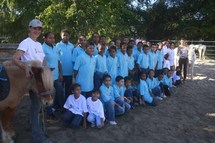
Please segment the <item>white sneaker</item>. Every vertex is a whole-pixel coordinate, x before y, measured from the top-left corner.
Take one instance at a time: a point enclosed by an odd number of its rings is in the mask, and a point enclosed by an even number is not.
[[[95,124],[91,124],[91,127],[94,128],[95,126]]]
[[[161,100],[163,100],[163,98],[158,96],[157,95],[156,99]]]
[[[108,122],[112,125],[116,125],[118,124],[114,121],[113,121]]]
[[[167,97],[164,93],[163,98],[167,98]]]

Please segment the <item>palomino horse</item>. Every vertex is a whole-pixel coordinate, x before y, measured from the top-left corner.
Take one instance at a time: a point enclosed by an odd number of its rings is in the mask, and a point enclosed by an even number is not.
[[[195,48],[192,44],[190,45],[189,46],[188,59],[189,59],[188,72],[188,77],[190,75],[191,80],[193,80],[194,70],[194,64],[196,59]]]
[[[195,50],[197,50],[199,54],[199,59],[201,60],[205,60],[205,59],[206,45],[201,44],[197,44],[197,45],[192,44],[189,46],[195,48]]]
[[[12,61],[7,61],[3,63],[3,66],[8,76],[10,83],[10,87],[9,94],[4,99],[0,101],[0,121],[1,131],[3,143],[12,143],[14,142],[12,138],[14,135],[15,137],[15,132],[13,131],[12,122],[16,108],[20,102],[21,97],[30,90],[37,92],[41,99],[43,104],[50,105],[52,104],[52,96],[51,96],[53,89],[53,79],[51,70],[47,67],[43,67],[41,63],[42,62],[34,61],[25,64],[31,67],[33,74],[31,77],[27,78],[24,71],[18,67],[14,65]]]

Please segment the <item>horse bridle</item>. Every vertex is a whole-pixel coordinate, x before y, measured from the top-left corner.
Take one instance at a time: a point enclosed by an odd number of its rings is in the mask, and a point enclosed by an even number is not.
[[[39,95],[42,96],[52,95],[54,93],[51,91],[46,91],[44,92],[40,92]]]

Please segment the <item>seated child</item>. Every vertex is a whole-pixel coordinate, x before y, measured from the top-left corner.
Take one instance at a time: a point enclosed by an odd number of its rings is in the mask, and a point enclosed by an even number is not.
[[[113,87],[111,85],[111,76],[109,75],[104,75],[103,79],[103,83],[100,88],[101,97],[100,98],[103,104],[105,110],[105,114],[107,119],[111,125],[117,125],[117,123],[115,121],[115,107],[114,109],[115,104],[114,100]]]
[[[156,79],[154,77],[155,73],[154,70],[150,69],[149,74],[149,76],[146,81],[149,88],[150,95],[155,96],[157,99],[162,100],[164,99],[161,97],[161,91],[160,86],[156,85]]]
[[[167,73],[167,75],[164,75],[163,82],[164,88],[164,92],[166,96],[171,96],[170,88],[172,87],[172,75],[173,71],[171,70],[170,69]]]
[[[130,102],[132,102],[127,98],[124,96],[125,91],[124,80],[125,79],[121,76],[117,76],[116,79],[116,83],[113,87],[114,91],[114,99],[118,107],[116,110],[116,113],[114,114],[118,115],[125,114],[123,113],[131,108]],[[124,109],[124,112],[120,112],[122,111],[121,108]]]
[[[164,93],[163,80],[163,75],[164,77],[163,73],[159,72],[161,73],[158,73],[158,77],[156,77],[156,86],[159,86],[161,91],[161,96],[162,98],[166,98],[167,97]]]
[[[69,95],[64,105],[64,107],[66,110],[63,114],[61,119],[66,123],[71,126],[77,127],[80,126],[80,125],[83,120],[83,125],[85,129],[86,127],[86,118],[88,110],[87,109],[86,98],[82,95],[81,94],[81,89],[80,84],[74,83],[72,89],[74,94]]]
[[[140,101],[140,105],[144,105],[143,106],[145,105],[144,101],[150,105],[155,106],[156,106],[155,100],[154,99],[150,94],[147,83],[146,82],[146,73],[142,72],[140,72],[140,76],[139,91],[140,95],[138,96],[140,96],[140,100],[138,101]]]
[[[98,128],[102,128],[104,125],[104,119],[105,121],[104,112],[103,105],[101,101],[99,100],[100,94],[101,93],[97,90],[95,90],[94,92],[93,90],[92,97],[88,97],[87,100],[87,104],[88,110],[89,116],[88,114],[87,120],[91,123],[91,127],[93,127],[97,126]]]
[[[179,66],[177,66],[175,71],[174,72],[172,77],[173,79],[173,83],[176,87],[177,86],[181,84],[181,71]]]

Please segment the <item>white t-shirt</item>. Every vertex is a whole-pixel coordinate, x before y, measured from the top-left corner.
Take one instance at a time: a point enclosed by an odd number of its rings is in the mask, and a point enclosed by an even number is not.
[[[180,80],[180,75],[179,77],[176,73],[176,71],[174,71],[173,75],[172,78],[173,76],[173,80],[174,84],[177,80]]]
[[[67,99],[65,105],[64,103],[64,108],[67,109],[73,113],[76,114],[83,116],[84,111],[85,112],[88,112],[86,101],[86,98],[82,95],[79,96],[79,98],[75,99],[74,94],[70,95]]]
[[[165,59],[164,59],[163,63],[164,61],[163,68],[168,68],[170,71],[170,61]]]
[[[100,117],[101,118],[105,119],[103,106],[102,102],[98,99],[96,101],[92,101],[92,97],[88,97],[90,98],[87,98],[87,102],[88,112],[91,113],[95,114],[95,115]]]
[[[169,56],[170,66],[173,66],[174,65],[174,61],[175,57],[174,49],[172,49],[168,48],[168,52]]]
[[[166,45],[165,44],[162,48],[162,50],[163,56],[167,54],[168,53],[168,49]]]
[[[19,50],[21,50],[25,52],[23,56],[22,55],[21,60],[25,62],[27,61],[38,60],[42,63],[44,59],[45,56],[41,43],[37,42],[38,41],[34,41],[29,37],[25,39],[19,44],[18,49]]]

